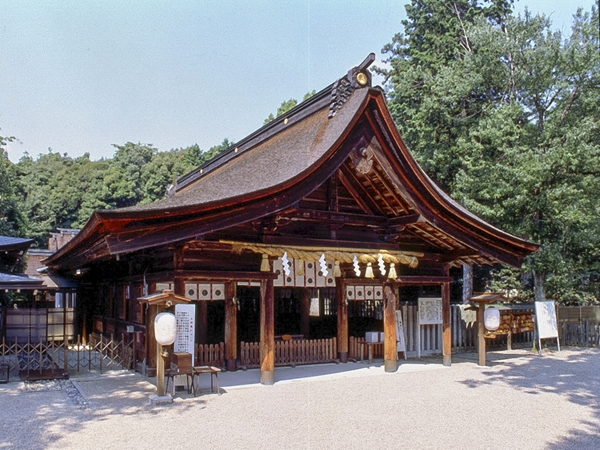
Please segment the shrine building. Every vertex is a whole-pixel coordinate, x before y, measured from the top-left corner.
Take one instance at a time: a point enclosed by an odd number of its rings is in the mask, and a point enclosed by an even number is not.
[[[441,331],[443,364],[451,364],[450,289],[453,282],[449,269],[465,264],[490,265],[501,263],[517,267],[539,246],[497,229],[466,210],[438,188],[421,169],[404,144],[387,107],[383,90],[372,86],[368,66],[374,61],[374,54],[331,85],[243,139],[212,160],[177,180],[163,200],[127,208],[95,211],[80,233],[46,260],[49,271],[77,280],[83,287],[77,298],[84,318],[84,331],[108,334],[130,333],[138,341],[138,361],[155,368],[155,342],[148,334],[147,306],[137,298],[169,288],[195,305],[195,344],[222,348],[226,370],[235,370],[250,357],[243,352],[255,351],[262,384],[273,384],[277,365],[286,363],[278,347],[281,340],[311,343],[315,339],[331,339],[334,349],[322,359],[348,362],[350,340],[370,327],[356,312],[359,305],[371,305],[376,312],[370,319],[382,322],[383,359],[386,372],[397,370],[396,312],[403,287],[434,286],[441,298]]]

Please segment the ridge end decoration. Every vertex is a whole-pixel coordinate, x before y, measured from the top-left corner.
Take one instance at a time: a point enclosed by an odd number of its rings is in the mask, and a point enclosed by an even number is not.
[[[351,69],[347,75],[337,80],[332,87],[328,118],[332,118],[350,97],[355,90],[366,87],[372,87],[372,77],[368,68],[375,60],[375,53],[370,53],[364,61],[359,65]]]

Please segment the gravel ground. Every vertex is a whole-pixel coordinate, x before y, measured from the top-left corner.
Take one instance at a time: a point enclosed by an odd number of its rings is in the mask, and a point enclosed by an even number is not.
[[[219,396],[206,391],[197,397],[178,392],[171,406],[150,407],[149,396],[155,393],[155,386],[147,378],[129,373],[108,374],[98,377],[77,377],[63,385],[49,383],[47,388],[25,390],[22,381],[0,385],[0,449],[183,449],[192,448],[215,449],[337,449],[403,448],[416,449],[496,449],[500,448],[555,449],[600,449],[600,349],[568,349],[539,356],[523,350],[488,353],[489,367],[477,367],[475,354],[454,354],[452,368],[444,368],[437,358],[403,362],[395,374],[384,373],[380,364],[369,368],[359,363],[317,367],[277,368],[275,386],[263,386],[243,380],[258,379],[258,371],[221,374],[223,394]]]

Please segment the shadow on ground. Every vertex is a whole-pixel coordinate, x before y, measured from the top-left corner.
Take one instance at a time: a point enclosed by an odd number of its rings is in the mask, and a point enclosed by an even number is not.
[[[581,421],[579,428],[573,428],[565,435],[558,440],[548,444],[547,448],[559,450],[570,449],[585,449],[600,448],[600,405],[599,401],[600,391],[600,351],[596,349],[569,349],[577,351],[555,352],[546,350],[540,355],[531,352],[531,358],[524,358],[520,355],[501,352],[496,354],[488,352],[489,369],[482,372],[488,377],[484,381],[474,379],[462,381],[469,387],[476,388],[482,385],[497,382],[502,382],[529,395],[538,395],[546,393],[558,394],[569,401],[591,409],[596,421]],[[477,354],[464,354],[457,357],[477,363]]]

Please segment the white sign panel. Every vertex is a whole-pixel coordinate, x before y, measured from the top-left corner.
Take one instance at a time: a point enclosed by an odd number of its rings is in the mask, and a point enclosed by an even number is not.
[[[558,338],[558,331],[556,314],[554,301],[535,301],[536,321],[539,337],[539,339],[554,338]]]
[[[186,352],[192,354],[192,366],[194,363],[194,353],[195,331],[195,305],[191,304],[175,304],[176,330],[176,335],[174,345],[174,352]]]
[[[404,329],[403,325],[402,312],[401,310],[396,310],[396,330],[397,348],[397,352],[404,351],[404,357],[406,360],[406,342]]]
[[[418,298],[418,305],[419,323],[420,325],[437,324],[442,324],[442,298]]]

